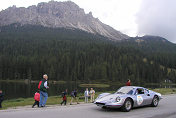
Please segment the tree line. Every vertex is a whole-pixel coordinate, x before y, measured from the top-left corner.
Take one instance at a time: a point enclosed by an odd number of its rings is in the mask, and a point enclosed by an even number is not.
[[[138,37],[125,40],[121,41],[113,41],[109,40],[102,36],[95,34],[91,34],[80,30],[74,29],[70,29],[58,28],[56,29],[39,26],[35,26],[29,25],[22,26],[18,24],[14,24],[0,28],[0,80],[14,80],[23,79],[36,80],[40,80],[43,74],[46,73],[49,75],[50,80],[54,80],[59,81],[59,80],[70,81],[80,81],[88,83],[93,82],[117,82],[121,83],[126,81],[127,79],[131,79],[133,83],[137,84],[144,83],[159,83],[163,82],[167,79],[171,80],[172,82],[176,82],[176,51],[176,45],[171,43],[167,41],[160,40],[160,38],[155,36],[153,40],[144,39],[147,37],[141,38],[142,42],[136,42]],[[154,37],[148,37],[150,39]]]

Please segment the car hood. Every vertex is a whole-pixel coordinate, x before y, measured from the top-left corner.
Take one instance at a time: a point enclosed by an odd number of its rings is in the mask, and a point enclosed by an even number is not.
[[[113,102],[118,96],[121,97],[125,95],[126,94],[107,94],[109,95],[101,96],[95,100],[97,101],[95,102],[103,102],[112,101]]]
[[[149,93],[153,93],[159,96],[160,98],[161,96],[161,94],[157,92],[150,90],[149,89]]]

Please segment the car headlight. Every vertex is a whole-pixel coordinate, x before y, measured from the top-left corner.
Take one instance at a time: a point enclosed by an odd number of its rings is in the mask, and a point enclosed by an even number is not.
[[[100,95],[96,98],[101,98],[103,96]]]
[[[103,97],[100,95],[95,99],[99,99]]]
[[[119,96],[116,98],[116,102],[119,102],[121,99]]]

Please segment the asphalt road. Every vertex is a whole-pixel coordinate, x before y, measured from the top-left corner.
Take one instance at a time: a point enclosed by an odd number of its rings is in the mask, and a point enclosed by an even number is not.
[[[2,110],[0,112],[0,118],[119,118],[117,117],[122,118],[176,118],[176,95],[169,95],[167,96],[163,96],[163,98],[160,102],[158,107],[145,107],[132,109],[130,112],[121,112],[120,110],[116,110],[102,109],[93,104],[83,104],[75,105],[69,106],[71,105],[65,106],[55,106],[43,108],[28,108],[24,107],[16,109]]]

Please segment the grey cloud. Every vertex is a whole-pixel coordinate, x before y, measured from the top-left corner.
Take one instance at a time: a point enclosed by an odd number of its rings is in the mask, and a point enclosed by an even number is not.
[[[136,21],[138,28],[138,34],[140,35],[144,35],[144,34],[161,36],[167,39],[172,42],[176,43],[176,0],[142,0],[141,7],[139,11],[136,15]]]

